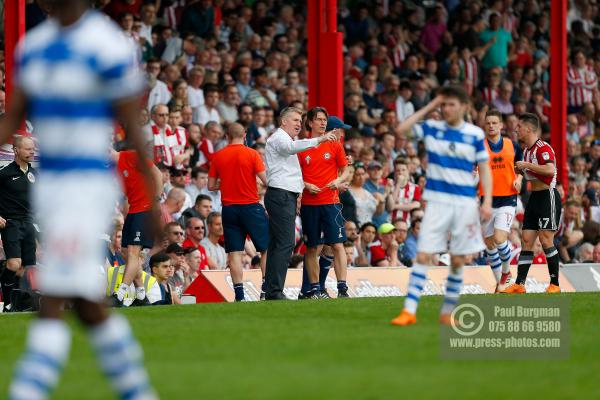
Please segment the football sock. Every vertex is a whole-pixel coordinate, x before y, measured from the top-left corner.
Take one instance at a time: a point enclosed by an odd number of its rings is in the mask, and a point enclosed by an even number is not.
[[[329,273],[330,268],[333,262],[333,258],[329,256],[323,255],[322,254],[319,258],[319,281],[321,289],[321,290],[325,290],[325,285],[327,277]]]
[[[517,285],[518,284],[524,285],[526,281],[527,275],[530,267],[533,261],[534,256],[533,251],[526,251],[522,250],[520,254],[518,264],[518,275],[516,281]]]
[[[425,285],[427,281],[427,267],[419,263],[415,263],[411,269],[411,272],[409,280],[409,284],[404,304],[404,310],[414,314],[416,313],[421,294]]]
[[[450,268],[449,274],[447,278],[446,286],[446,290],[444,300],[441,311],[442,314],[450,314],[455,307],[460,295],[460,291],[463,283],[463,266],[458,268]]]
[[[11,295],[13,288],[18,287],[16,273],[8,268],[5,268],[0,278],[0,283],[1,287],[2,297],[5,307],[11,302]]]
[[[265,278],[262,278],[261,292],[265,292],[266,290],[266,282]]]
[[[498,251],[500,258],[502,262],[502,273],[508,273],[510,270],[511,251],[511,247],[508,241],[508,240],[503,243],[497,246]]]
[[[485,253],[486,251],[487,262],[489,263],[497,283],[500,281],[502,269],[502,262],[497,248],[489,249],[486,248]]]
[[[15,400],[24,399],[28,400],[47,399],[57,383],[70,350],[71,334],[65,321],[45,318],[33,321],[30,326],[27,339],[26,349],[17,366],[13,380],[9,390],[9,398]]]
[[[342,280],[341,280],[337,282],[337,286],[338,290],[342,289],[343,290],[348,288],[347,285],[346,281]]]
[[[317,283],[311,283],[310,286],[310,292],[320,292],[320,285],[317,281]]]
[[[89,337],[96,352],[102,369],[121,399],[153,399],[157,398],[149,382],[148,376],[143,364],[143,351],[133,336],[129,325],[125,318],[118,315],[111,315],[107,320],[89,329]]]
[[[309,280],[307,268],[306,263],[306,256],[304,256],[303,269],[302,278],[301,293],[305,294],[309,292],[311,289],[311,285]]]
[[[543,249],[546,256],[549,274],[550,276],[550,283],[554,285],[559,285],[559,257],[557,249],[553,245],[552,247]]]
[[[238,301],[244,300],[244,290],[243,283],[237,283],[239,284],[234,284],[233,286],[235,294],[235,300]]]

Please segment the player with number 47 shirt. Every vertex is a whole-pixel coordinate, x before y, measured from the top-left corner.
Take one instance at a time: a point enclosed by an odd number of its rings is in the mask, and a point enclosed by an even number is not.
[[[525,144],[524,160],[516,163],[516,168],[523,173],[525,178],[531,182],[531,194],[525,210],[522,232],[522,250],[519,257],[518,266],[518,275],[515,283],[501,293],[526,293],[525,284],[529,268],[533,261],[535,240],[539,237],[546,256],[550,278],[550,284],[545,292],[552,293],[559,293],[559,257],[558,252],[554,245],[554,236],[558,227],[562,209],[560,194],[555,187],[556,183],[557,170],[554,151],[549,144],[539,139],[540,127],[540,122],[536,114],[524,113],[519,116],[519,121],[516,128],[519,141]]]

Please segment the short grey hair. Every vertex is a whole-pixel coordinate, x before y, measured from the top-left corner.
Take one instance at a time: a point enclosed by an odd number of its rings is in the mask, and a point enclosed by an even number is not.
[[[583,254],[587,251],[588,252],[593,252],[594,248],[594,247],[591,243],[585,242],[576,250],[576,258],[579,262],[586,261],[588,261],[581,258]]]
[[[280,115],[280,119],[283,120],[283,119],[288,117],[290,114],[295,113],[299,114],[301,117],[303,113],[302,112],[299,108],[289,106],[291,107],[286,107],[281,111]]]

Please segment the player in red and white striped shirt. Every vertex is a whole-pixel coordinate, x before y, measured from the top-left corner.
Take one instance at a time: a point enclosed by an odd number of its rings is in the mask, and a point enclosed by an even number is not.
[[[387,197],[387,208],[391,214],[391,220],[401,219],[410,224],[410,211],[420,208],[421,190],[419,186],[410,181],[408,165],[407,161],[403,159],[399,159],[394,162],[394,179],[396,183],[392,195]]]
[[[568,89],[568,105],[572,108],[578,108],[587,103],[592,102],[593,91],[598,88],[598,82],[596,74],[592,68],[586,64],[586,56],[582,50],[576,50],[572,56],[571,64],[568,69],[567,77]]]
[[[541,124],[537,115],[529,113],[520,114],[517,128],[518,138],[526,147],[522,161],[516,161],[516,169],[522,172],[524,176],[531,184],[531,194],[525,210],[522,232],[522,250],[519,256],[518,275],[515,283],[501,293],[525,293],[525,285],[528,272],[534,258],[534,247],[536,239],[539,238],[544,250],[547,260],[550,279],[550,284],[545,292],[552,293],[559,293],[559,257],[558,252],[554,245],[554,237],[557,230],[562,210],[561,198],[556,186],[557,168],[555,154],[551,146],[539,138]]]
[[[478,63],[477,59],[473,55],[471,51],[468,47],[464,47],[461,51],[460,58],[458,62],[461,69],[461,72],[465,80],[471,81],[474,88],[478,86],[479,82],[479,78]]]

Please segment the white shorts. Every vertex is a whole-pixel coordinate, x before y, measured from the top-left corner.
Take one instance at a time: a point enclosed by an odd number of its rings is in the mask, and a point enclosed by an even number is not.
[[[483,234],[484,238],[488,238],[493,236],[495,230],[501,230],[506,232],[510,232],[512,224],[516,211],[516,207],[512,206],[503,206],[505,207],[493,208],[492,211],[492,218],[487,221],[482,221]]]
[[[484,248],[481,232],[478,202],[474,199],[472,203],[453,204],[429,201],[426,208],[424,218],[422,222],[418,242],[418,251],[423,253],[434,254],[448,252],[453,255],[465,255],[477,253]]]
[[[107,243],[101,239],[101,235],[110,231],[118,193],[117,184],[112,173],[105,171],[58,173],[46,172],[41,174],[34,188],[33,198],[35,210],[40,223],[43,254],[37,277],[38,286],[43,295],[70,298],[80,297],[93,301],[101,301],[105,295],[106,279],[102,277],[102,269],[104,262]]]

